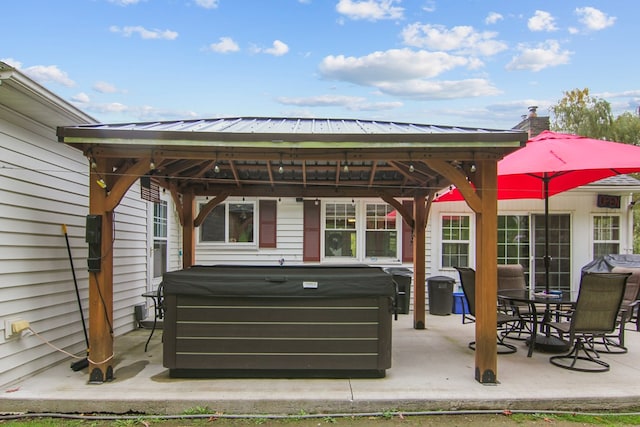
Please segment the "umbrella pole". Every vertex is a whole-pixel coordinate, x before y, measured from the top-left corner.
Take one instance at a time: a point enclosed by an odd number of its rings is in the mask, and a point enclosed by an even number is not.
[[[544,193],[545,207],[544,211],[545,223],[545,253],[544,257],[545,277],[545,292],[548,294],[550,290],[549,278],[550,262],[551,257],[549,255],[549,182],[550,178],[548,176],[546,171],[543,176]]]

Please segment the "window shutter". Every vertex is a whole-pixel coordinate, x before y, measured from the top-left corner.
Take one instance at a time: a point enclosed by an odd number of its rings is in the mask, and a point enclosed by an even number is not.
[[[410,226],[402,218],[402,262],[413,262],[413,241],[412,230]],[[410,212],[413,212],[413,201],[406,200],[401,203]]]
[[[277,202],[274,200],[259,200],[259,248],[277,248]]]
[[[321,208],[320,203],[313,200],[304,200],[304,213],[303,250],[303,261],[320,261],[320,236],[321,214]]]

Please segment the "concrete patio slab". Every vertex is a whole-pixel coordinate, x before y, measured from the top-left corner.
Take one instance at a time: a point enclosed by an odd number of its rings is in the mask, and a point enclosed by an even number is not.
[[[549,353],[534,352],[533,357],[527,359],[525,343],[514,341],[519,349],[515,354],[498,356],[497,385],[482,385],[474,377],[474,352],[466,346],[474,338],[475,324],[461,324],[460,315],[438,316],[427,314],[427,326],[425,330],[412,329],[412,315],[403,315],[393,322],[393,362],[385,378],[371,379],[196,379],[170,378],[167,369],[162,366],[162,334],[156,332],[145,354],[144,346],[150,330],[141,329],[116,338],[115,380],[101,384],[89,384],[87,370],[73,372],[68,361],[12,384],[5,385],[0,400],[0,412],[123,413],[130,412],[148,414],[182,414],[188,409],[205,408],[211,411],[235,414],[280,414],[319,413],[334,414],[379,412],[393,410],[404,411],[502,409],[521,410],[619,410],[637,408],[640,400],[640,334],[629,325],[626,335],[629,353],[619,355],[601,355],[612,367],[607,373],[587,373],[564,370],[549,364]]]

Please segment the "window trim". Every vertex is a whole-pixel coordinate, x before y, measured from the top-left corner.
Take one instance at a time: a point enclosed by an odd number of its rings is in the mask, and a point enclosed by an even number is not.
[[[204,221],[200,226],[197,235],[197,243],[209,247],[219,247],[232,245],[235,248],[248,248],[253,249],[258,248],[259,232],[258,213],[257,208],[258,204],[258,200],[230,200],[228,199],[216,206],[217,207],[223,206],[225,210],[225,234],[224,241],[210,241],[202,239],[202,231],[201,227],[204,225]],[[249,242],[234,242],[229,240],[229,204],[249,204],[253,206],[253,241]],[[207,202],[200,198],[197,202],[198,212],[202,209],[202,206]]]
[[[370,201],[364,199],[362,210],[362,242],[363,258],[364,262],[372,264],[378,263],[401,262],[402,252],[402,227],[399,226],[399,222],[403,221],[402,217],[393,206],[391,206],[384,202]],[[367,251],[366,242],[368,232],[374,233],[379,232],[395,232],[396,240],[395,255],[390,257],[375,257],[367,256],[366,249]],[[372,205],[376,206],[381,205],[385,206],[396,212],[395,221],[394,219],[395,227],[393,228],[377,229],[369,229],[367,226],[367,209],[368,205]]]
[[[439,269],[443,271],[455,271],[453,267],[443,266],[444,246],[445,243],[467,243],[468,251],[467,255],[468,259],[468,266],[472,268],[475,264],[474,256],[475,252],[472,248],[475,248],[475,232],[474,227],[475,221],[473,220],[474,215],[462,212],[441,212],[439,216],[438,231],[438,245],[439,243],[438,252],[438,259]],[[445,217],[452,217],[450,216],[465,217],[469,218],[469,240],[443,240],[443,221]]]
[[[623,232],[622,234],[623,220],[622,215],[618,213],[606,213],[593,213],[591,216],[590,226],[591,230],[590,236],[591,244],[590,243],[591,258],[594,259],[596,251],[595,250],[595,246],[597,243],[604,244],[609,244],[614,243],[618,245],[618,253],[622,247],[622,240]],[[596,217],[618,217],[618,240],[595,240],[595,221]]]

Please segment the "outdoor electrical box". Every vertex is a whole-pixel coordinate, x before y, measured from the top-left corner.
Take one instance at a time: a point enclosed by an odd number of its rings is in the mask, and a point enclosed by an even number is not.
[[[88,267],[88,271],[96,272],[101,270],[101,238],[102,216],[98,215],[87,215],[86,220],[86,241],[89,245],[88,250],[88,257],[87,261]]]

